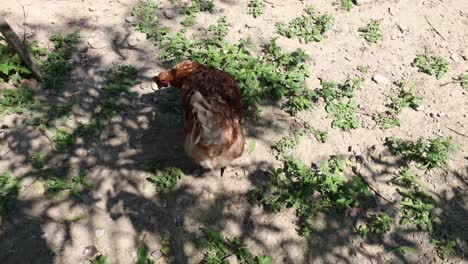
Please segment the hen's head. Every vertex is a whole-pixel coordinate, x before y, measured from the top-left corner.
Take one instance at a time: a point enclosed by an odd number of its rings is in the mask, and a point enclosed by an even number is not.
[[[186,77],[199,69],[200,64],[189,60],[185,60],[175,66],[170,70],[163,72],[156,76],[152,78],[156,83],[159,87],[166,87],[179,84],[178,83]]]
[[[157,87],[168,87],[172,85],[173,80],[173,76],[172,71],[167,71],[165,72],[161,72],[159,75],[155,76],[152,78],[154,82],[159,86]]]

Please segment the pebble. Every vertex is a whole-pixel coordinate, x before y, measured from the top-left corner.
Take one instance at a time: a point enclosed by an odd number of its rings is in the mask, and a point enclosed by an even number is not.
[[[163,12],[164,16],[168,19],[173,19],[176,15],[175,11],[171,9],[165,9]]]
[[[83,251],[83,255],[82,253],[83,258],[90,259],[88,258],[93,258],[98,252],[97,248],[93,245],[91,246],[87,246]]]
[[[357,5],[361,5],[370,3],[372,0],[353,0],[353,2]]]
[[[460,58],[458,54],[452,54],[450,58],[454,61],[456,62],[460,61]]]
[[[135,38],[137,37],[130,36],[127,40],[127,45],[130,47],[136,47],[138,43],[137,39]]]
[[[100,229],[96,229],[95,233],[96,237],[100,237],[104,235],[105,231],[104,229],[98,228]]]
[[[92,12],[93,11],[94,11],[96,10],[92,7],[91,6],[88,10]]]
[[[107,46],[107,43],[103,41],[102,37],[94,37],[89,39],[88,40],[88,44],[90,48],[95,49],[99,49],[103,48]]]
[[[127,16],[125,19],[126,22],[130,24],[134,24],[138,21],[137,20],[135,17],[131,16]]]
[[[374,82],[375,81],[377,84],[384,85],[389,85],[390,83],[390,81],[385,77],[379,74],[375,74],[372,78]]]
[[[237,264],[238,262],[236,255],[232,254],[234,255],[232,255],[225,259],[227,263],[232,264]]]
[[[83,43],[79,43],[76,47],[76,50],[81,53],[86,53],[88,51],[89,47],[89,46]]]
[[[158,249],[158,250],[153,251],[151,254],[152,257],[156,260],[162,257],[163,255],[161,251],[161,250]]]
[[[417,111],[424,111],[425,109],[426,108],[422,105],[419,106],[414,109]]]

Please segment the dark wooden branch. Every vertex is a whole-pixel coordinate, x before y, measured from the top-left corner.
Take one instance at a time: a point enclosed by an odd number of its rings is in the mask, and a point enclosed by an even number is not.
[[[6,41],[20,56],[22,60],[31,71],[34,76],[40,81],[42,81],[43,73],[41,69],[29,52],[26,45],[21,41],[17,35],[9,25],[2,15],[0,17],[0,32],[4,37]]]

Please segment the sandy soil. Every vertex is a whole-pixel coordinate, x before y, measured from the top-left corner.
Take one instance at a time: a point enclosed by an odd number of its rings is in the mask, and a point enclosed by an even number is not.
[[[312,126],[329,132],[329,142],[322,144],[311,138],[303,141],[293,154],[308,163],[321,161],[333,154],[366,157],[358,169],[374,188],[390,198],[397,188],[388,182],[398,167],[382,142],[384,138],[391,135],[413,140],[438,135],[451,136],[461,147],[450,155],[449,170],[434,170],[424,174],[423,181],[427,189],[438,202],[449,223],[457,223],[455,233],[466,253],[467,248],[468,194],[467,137],[453,131],[468,135],[468,94],[456,83],[441,86],[468,69],[468,0],[377,0],[354,8],[351,12],[339,10],[327,0],[308,1],[270,0],[263,15],[256,19],[248,14],[247,1],[215,1],[217,11],[213,14],[202,14],[197,17],[197,25],[206,26],[214,22],[220,15],[226,15],[230,24],[228,39],[233,41],[250,34],[257,47],[276,36],[274,22],[288,21],[300,15],[306,4],[313,3],[320,11],[332,13],[337,21],[321,43],[302,44],[296,39],[278,38],[278,44],[288,52],[302,47],[310,56],[311,76],[307,83],[313,88],[318,88],[319,78],[341,82],[357,74],[357,65],[369,66],[369,72],[364,75],[363,87],[355,93],[363,127],[348,133],[332,128],[322,103],[310,111],[291,117],[275,105],[266,105],[257,124],[245,124],[249,142],[255,140],[257,147],[250,155],[245,154],[223,178],[212,175],[202,175],[185,155],[181,146],[181,121],[178,113],[163,113],[154,103],[164,97],[164,91],[153,92],[149,78],[163,69],[156,57],[154,46],[125,21],[135,0],[20,0],[14,1],[0,0],[1,12],[18,33],[37,40],[44,46],[52,47],[48,37],[53,33],[69,33],[79,30],[84,44],[92,46],[85,52],[78,53],[73,59],[81,65],[71,73],[71,79],[64,91],[48,92],[43,96],[61,102],[76,100],[70,120],[56,120],[58,127],[75,127],[77,121],[87,118],[100,91],[105,71],[114,63],[132,64],[139,69],[139,82],[128,97],[120,99],[129,106],[125,115],[112,119],[101,136],[90,142],[78,142],[70,152],[65,154],[53,151],[46,136],[22,123],[21,115],[8,116],[2,122],[0,171],[10,171],[23,182],[16,209],[0,228],[0,263],[84,263],[83,253],[86,247],[94,245],[114,263],[135,263],[137,247],[144,233],[151,252],[162,247],[161,234],[168,233],[174,254],[171,260],[175,263],[198,263],[203,256],[194,247],[193,239],[199,235],[198,227],[209,226],[219,230],[226,236],[238,236],[257,254],[271,255],[276,263],[441,263],[426,235],[404,226],[397,226],[383,240],[374,243],[362,240],[354,231],[355,222],[352,217],[320,216],[310,238],[298,236],[293,211],[271,214],[248,202],[245,194],[264,180],[265,171],[278,165],[270,146],[285,135],[299,122],[305,121]],[[377,72],[392,81],[411,80],[416,82],[416,90],[423,97],[424,107],[418,111],[406,108],[400,116],[402,126],[386,131],[379,130],[369,114],[384,110],[387,96],[396,90],[394,85],[378,85],[370,78]],[[28,158],[31,153],[41,149],[49,150],[48,166],[64,167],[63,173],[71,175],[85,171],[95,187],[78,198],[63,196],[52,198],[45,194],[40,179],[44,171],[33,169]],[[159,195],[145,178],[153,174],[148,165],[157,161],[165,161],[191,172],[171,190]],[[420,72],[410,65],[416,54],[425,50],[444,56],[450,63],[450,70],[441,81]],[[380,20],[384,40],[370,47],[356,32],[371,19]],[[419,248],[417,253],[388,252],[388,248],[402,244]],[[161,22],[177,29],[181,18],[165,19],[160,8],[157,13]],[[86,219],[73,223],[63,222],[63,218],[85,213]],[[450,263],[463,263],[463,255],[449,258]],[[136,47],[128,47],[128,39],[136,40]],[[161,7],[170,7],[169,1],[162,1]]]

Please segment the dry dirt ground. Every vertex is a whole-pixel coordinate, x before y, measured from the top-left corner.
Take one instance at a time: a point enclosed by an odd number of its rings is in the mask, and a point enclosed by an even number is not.
[[[91,142],[79,142],[66,154],[52,150],[48,137],[23,123],[20,115],[7,116],[2,122],[0,171],[8,171],[23,181],[15,211],[0,225],[0,263],[84,263],[83,254],[86,247],[94,245],[114,263],[135,263],[137,247],[144,233],[151,252],[162,247],[161,234],[168,233],[173,255],[170,260],[176,263],[198,263],[203,256],[193,245],[201,226],[209,226],[227,236],[238,236],[256,254],[270,255],[276,263],[440,263],[426,234],[399,224],[381,241],[368,241],[361,239],[354,229],[356,223],[348,216],[320,216],[309,238],[297,235],[294,212],[289,210],[274,214],[265,212],[259,205],[248,203],[245,194],[264,180],[265,170],[279,166],[271,149],[272,144],[290,132],[299,119],[328,132],[329,140],[324,144],[310,138],[302,142],[293,154],[307,163],[322,161],[332,154],[365,157],[360,171],[382,196],[393,197],[396,187],[389,183],[398,166],[384,145],[383,139],[389,135],[414,140],[420,137],[451,136],[461,147],[450,154],[449,168],[420,173],[427,190],[436,199],[447,222],[453,224],[462,253],[448,258],[451,263],[466,262],[468,215],[468,138],[458,133],[468,134],[468,94],[456,82],[441,86],[468,69],[468,0],[376,0],[354,8],[349,12],[337,9],[330,0],[305,1],[269,0],[261,17],[255,19],[248,14],[247,1],[215,1],[215,14],[202,14],[197,17],[197,25],[204,26],[214,23],[221,14],[227,16],[230,26],[229,41],[250,35],[257,47],[276,36],[274,22],[288,21],[300,15],[306,4],[314,4],[319,10],[333,14],[337,20],[322,42],[303,44],[296,39],[279,38],[278,43],[286,52],[301,47],[310,55],[311,76],[307,82],[311,88],[319,87],[319,78],[341,82],[357,73],[357,65],[369,66],[369,72],[365,74],[362,88],[355,93],[362,127],[347,133],[333,128],[321,102],[312,110],[291,118],[276,105],[264,105],[260,121],[254,124],[246,122],[247,142],[256,141],[256,149],[250,154],[245,153],[221,179],[218,175],[202,175],[185,155],[181,146],[181,121],[178,113],[164,113],[154,105],[164,91],[153,92],[149,78],[163,69],[157,58],[153,44],[140,35],[125,21],[135,0],[0,0],[0,12],[18,33],[39,41],[43,46],[52,47],[49,36],[54,33],[66,34],[79,30],[84,45],[93,45],[85,52],[79,52],[74,58],[79,65],[71,74],[71,79],[64,90],[44,93],[50,100],[62,102],[75,101],[70,119],[56,121],[58,127],[74,127],[78,121],[87,118],[94,100],[99,96],[105,71],[114,63],[132,64],[139,69],[139,82],[122,101],[130,106],[125,114],[110,120],[102,134]],[[384,110],[387,96],[398,87],[377,84],[370,78],[377,72],[392,81],[411,80],[416,81],[416,91],[423,97],[424,107],[418,110],[405,109],[400,116],[402,126],[385,131],[380,130],[370,116],[372,112]],[[65,168],[63,173],[73,175],[83,171],[93,183],[91,190],[76,198],[66,195],[51,197],[44,192],[40,171],[32,168],[28,155],[37,150],[49,150],[47,165]],[[164,160],[189,172],[172,190],[159,194],[146,178],[154,173],[148,169],[148,163]],[[426,50],[447,58],[451,68],[441,81],[420,72],[410,65],[416,55]],[[371,19],[380,20],[384,39],[377,44],[369,46],[356,31]],[[162,23],[178,28],[180,18],[166,19],[159,8],[158,17]],[[388,252],[389,248],[401,245],[418,248],[417,252]],[[77,222],[64,222],[63,218],[83,214],[87,217]],[[137,42],[135,47],[128,47],[129,38]],[[161,6],[170,7],[169,1],[161,1]]]

